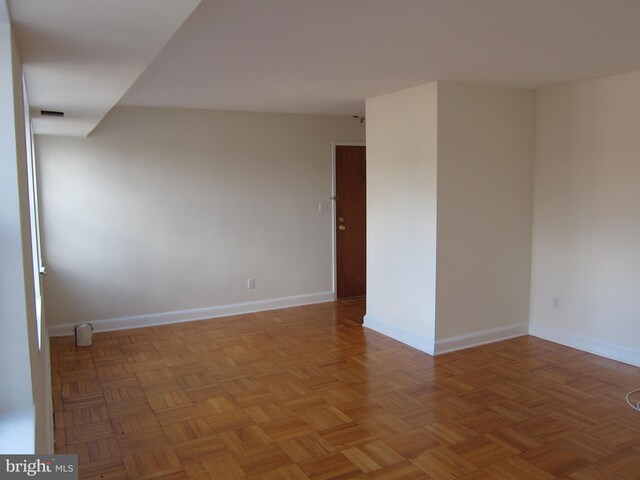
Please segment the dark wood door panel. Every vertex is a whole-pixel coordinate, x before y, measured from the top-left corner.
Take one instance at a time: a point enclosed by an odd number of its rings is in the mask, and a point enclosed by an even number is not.
[[[362,146],[336,146],[336,230],[337,294],[338,298],[348,298],[366,295],[366,148]]]

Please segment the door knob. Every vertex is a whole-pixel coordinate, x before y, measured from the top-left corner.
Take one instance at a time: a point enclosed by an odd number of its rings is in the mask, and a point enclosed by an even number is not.
[[[341,225],[338,226],[338,229],[342,231],[346,230],[346,226],[341,224]]]

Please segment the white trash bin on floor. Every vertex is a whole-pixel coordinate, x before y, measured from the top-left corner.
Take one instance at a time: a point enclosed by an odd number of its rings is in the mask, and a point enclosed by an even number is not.
[[[92,343],[92,333],[93,329],[92,324],[88,323],[83,323],[75,326],[75,330],[76,346],[90,346]]]

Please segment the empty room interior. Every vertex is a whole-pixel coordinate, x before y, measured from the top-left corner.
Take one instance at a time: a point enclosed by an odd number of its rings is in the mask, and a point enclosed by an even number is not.
[[[640,473],[640,2],[633,0],[0,0],[0,149],[0,454],[78,459],[77,479],[435,479],[638,480]]]

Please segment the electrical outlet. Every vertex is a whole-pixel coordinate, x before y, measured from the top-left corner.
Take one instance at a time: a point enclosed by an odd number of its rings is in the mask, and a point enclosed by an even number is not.
[[[552,305],[554,310],[560,310],[560,299],[558,296],[554,296],[552,300]]]
[[[247,281],[247,289],[254,289],[255,287],[255,279],[253,278],[249,278]]]

